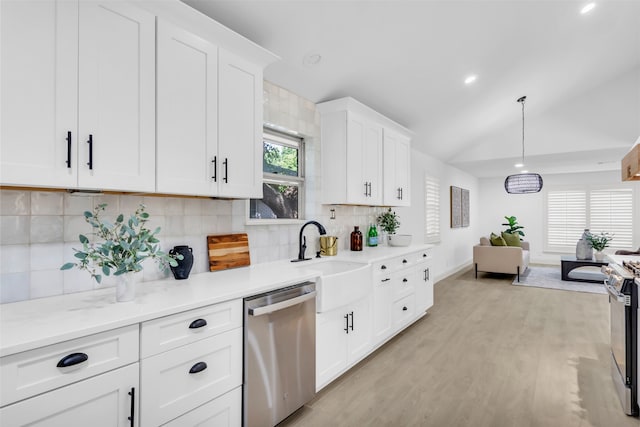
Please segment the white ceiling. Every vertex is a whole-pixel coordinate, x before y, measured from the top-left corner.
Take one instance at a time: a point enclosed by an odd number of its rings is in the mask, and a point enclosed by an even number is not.
[[[414,131],[414,148],[481,177],[517,173],[513,165],[521,155],[522,133],[521,105],[515,101],[522,95],[528,96],[525,108],[525,162],[529,170],[546,173],[619,169],[620,159],[640,135],[640,1],[599,1],[594,11],[582,16],[579,11],[587,1],[525,0],[494,1],[360,0],[257,0],[253,1],[183,0],[190,5],[283,58],[265,69],[265,79],[318,103],[349,95]],[[319,65],[306,66],[302,59],[310,53],[323,56]],[[475,84],[465,87],[463,80],[470,74],[479,75]]]

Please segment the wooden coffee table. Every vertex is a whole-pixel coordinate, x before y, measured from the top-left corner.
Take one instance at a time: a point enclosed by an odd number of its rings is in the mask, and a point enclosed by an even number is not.
[[[574,281],[581,282],[600,283],[603,281],[587,279],[569,278],[569,272],[576,268],[587,266],[599,266],[608,265],[608,262],[604,261],[598,261],[594,259],[583,260],[579,260],[574,256],[561,256],[561,279],[564,281]]]

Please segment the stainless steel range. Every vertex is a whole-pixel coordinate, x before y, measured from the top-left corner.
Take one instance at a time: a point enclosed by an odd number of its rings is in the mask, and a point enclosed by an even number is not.
[[[625,414],[637,416],[639,411],[638,402],[638,344],[637,340],[638,332],[638,287],[634,281],[635,275],[640,273],[640,262],[637,271],[627,266],[627,262],[623,262],[623,266],[616,264],[611,264],[607,267],[602,267],[602,271],[608,276],[604,283],[609,295],[611,319],[611,339],[612,377]]]

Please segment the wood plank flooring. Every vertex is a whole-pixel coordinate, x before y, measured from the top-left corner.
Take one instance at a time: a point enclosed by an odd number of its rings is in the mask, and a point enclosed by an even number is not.
[[[623,413],[610,376],[609,326],[609,309],[606,295],[512,286],[513,276],[482,274],[477,281],[470,270],[440,281],[435,287],[435,304],[427,315],[320,392],[316,398],[280,424],[287,427],[392,426],[556,427],[640,427],[640,421]]]

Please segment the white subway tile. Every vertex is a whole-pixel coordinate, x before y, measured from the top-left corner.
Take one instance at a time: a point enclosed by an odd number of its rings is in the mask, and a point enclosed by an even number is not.
[[[67,193],[63,195],[64,211],[64,215],[84,215],[85,211],[93,211],[93,197],[76,195]]]
[[[203,204],[201,199],[193,198],[183,198],[184,210],[184,215],[196,215],[200,216],[203,212],[202,209]]]
[[[0,248],[0,274],[25,272],[29,272],[31,268],[30,266],[29,245],[2,245]]]
[[[167,198],[163,197],[143,197],[142,202],[146,206],[146,211],[151,217],[156,216],[165,215],[166,209],[166,202]],[[131,214],[135,211],[132,209]]]
[[[126,195],[121,195],[119,199],[119,206],[120,212],[125,216],[123,217],[128,218],[139,208],[140,204],[144,204],[144,198],[140,196]],[[156,213],[155,215],[160,215],[160,213]]]
[[[30,233],[30,216],[23,215],[25,216],[0,216],[0,237],[2,245],[19,244],[25,244],[29,243]]]
[[[86,291],[93,290],[95,281],[91,277],[87,271],[74,268],[75,269],[67,270],[63,271],[63,293],[66,294]]]
[[[184,223],[183,216],[176,216],[173,215],[169,216],[165,216],[166,226],[164,236],[170,236],[175,237],[184,235]]]
[[[58,269],[51,269],[53,270],[32,271],[30,278],[30,298],[40,298],[58,295],[62,295],[64,291],[64,273]]]
[[[31,215],[63,215],[64,199],[64,193],[58,192],[41,192],[35,191],[31,193]]]
[[[183,217],[184,225],[184,233],[187,235],[198,235],[202,233],[202,216],[198,215],[186,215]]]
[[[30,192],[17,190],[0,190],[0,215],[28,215],[30,212]]]
[[[65,215],[63,218],[63,224],[64,228],[63,233],[63,242],[79,242],[79,236],[80,234],[84,235],[91,240],[93,240],[93,227],[87,223],[84,216],[69,216]],[[78,243],[79,247],[82,246]]]
[[[202,217],[202,233],[205,235],[217,234],[217,216],[207,215]]]
[[[233,232],[231,216],[229,215],[222,215],[218,217],[218,234],[224,234]],[[240,230],[235,230],[238,231]]]
[[[165,207],[164,205],[166,215],[183,215],[185,211],[184,208],[184,198],[179,198],[174,197],[170,198],[165,198]]]
[[[0,304],[28,300],[30,296],[29,272],[22,272],[20,273],[14,273],[0,274]]]
[[[45,216],[31,216],[30,233],[30,243],[38,243],[61,242],[63,239],[63,233],[64,229],[63,216],[57,215],[49,215]]]
[[[64,243],[50,243],[46,244],[34,244],[30,245],[30,261],[31,271],[37,271],[59,269],[64,264],[63,260],[65,251],[64,250]]]
[[[120,213],[124,213],[120,210],[119,201],[119,196],[115,195],[102,195],[94,197],[93,203],[94,207],[104,204],[106,204],[105,210],[100,213],[107,216],[111,219],[115,219]]]

